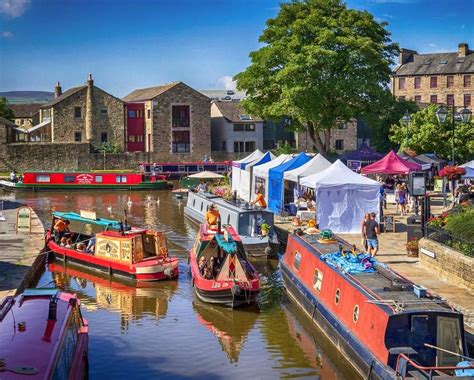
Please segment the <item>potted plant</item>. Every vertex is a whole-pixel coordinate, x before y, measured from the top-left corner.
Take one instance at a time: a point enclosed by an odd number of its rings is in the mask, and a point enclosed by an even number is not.
[[[418,257],[419,249],[419,243],[417,239],[415,237],[406,243],[407,256],[412,257]]]

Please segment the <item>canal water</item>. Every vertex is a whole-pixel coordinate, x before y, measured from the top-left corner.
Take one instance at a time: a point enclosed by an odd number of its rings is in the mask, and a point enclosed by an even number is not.
[[[180,258],[179,280],[137,286],[123,280],[117,280],[76,266],[57,264],[50,265],[39,281],[39,286],[46,286],[50,283],[77,294],[81,301],[83,314],[89,322],[89,371],[91,379],[147,379],[152,378],[175,379],[241,379],[245,378],[264,379],[287,378],[358,379],[347,363],[320,332],[309,321],[305,315],[287,300],[282,291],[277,261],[258,260],[253,262],[261,274],[263,290],[259,300],[259,308],[232,310],[199,302],[192,292],[187,256],[188,249],[193,245],[197,232],[197,226],[183,215],[185,200],[178,200],[169,192],[87,192],[22,193],[7,195],[10,199],[25,203],[33,208],[45,225],[49,226],[52,211],[67,211],[90,210],[105,218],[123,218],[125,210],[132,225],[166,231],[171,256]]]

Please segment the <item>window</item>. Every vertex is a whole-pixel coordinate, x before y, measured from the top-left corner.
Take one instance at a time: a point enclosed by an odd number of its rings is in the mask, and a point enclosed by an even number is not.
[[[134,110],[129,110],[128,113],[128,118],[135,118],[136,116],[136,111]]]
[[[419,89],[421,86],[421,77],[415,77],[414,80],[414,87],[415,89]]]
[[[178,172],[186,172],[186,167],[183,165],[179,165],[178,168]]]
[[[50,181],[50,175],[37,175],[36,178],[36,182],[41,183],[49,183]]]
[[[172,134],[172,152],[175,153],[189,153],[190,151],[190,132],[188,131],[173,131]]]
[[[101,132],[100,139],[101,143],[107,143],[108,141],[108,137],[107,132]]]
[[[338,305],[340,301],[340,289],[337,289],[335,293],[335,304]]]
[[[82,132],[75,132],[74,135],[74,141],[77,142],[81,142],[82,140]]]
[[[135,142],[135,135],[129,135],[129,140],[127,141],[131,142]]]
[[[358,320],[359,316],[359,306],[357,305],[355,305],[353,311],[353,320],[355,324]]]
[[[420,104],[421,102],[421,96],[419,95],[417,95],[416,94],[415,99],[416,104]]]
[[[337,128],[340,129],[347,129],[347,123],[343,122],[338,122],[337,124]]]
[[[243,131],[244,131],[244,124],[234,124],[233,127],[234,132]]]
[[[450,76],[447,76],[447,88],[450,88],[454,87],[454,77],[452,75],[448,75]]]
[[[430,98],[430,103],[435,104],[437,103],[437,95],[431,95]]]
[[[23,119],[20,120],[20,125],[22,125],[23,127],[25,120]]]
[[[81,107],[74,107],[74,118],[81,118]]]
[[[471,87],[471,75],[464,75],[464,80],[463,78],[464,83],[464,87]]]
[[[136,110],[136,117],[138,118],[142,118],[143,116],[143,111],[141,110]]]
[[[251,132],[255,131],[255,124],[247,124],[244,126],[244,130],[247,131],[253,131]]]
[[[151,111],[149,108],[147,111],[147,118],[150,119],[151,117]]]
[[[204,171],[204,166],[202,165],[198,165],[197,167],[197,171],[200,172]]]
[[[240,141],[234,141],[234,152],[237,153],[244,152],[244,142]]]
[[[471,95],[469,94],[464,94],[464,107],[466,107],[466,108],[471,106]]]
[[[335,149],[338,150],[343,150],[344,148],[344,140],[342,139],[339,139],[335,140]]]
[[[143,135],[137,135],[136,137],[136,141],[139,142],[143,142]]]
[[[226,151],[226,141],[223,141],[222,144],[222,150],[225,151]]]
[[[323,278],[323,274],[322,271],[321,271],[317,269],[314,270],[313,285],[314,289],[318,291],[319,293],[321,290]]]
[[[107,108],[102,108],[100,111],[100,115],[102,116],[106,116],[108,115],[108,111]]]
[[[252,120],[251,116],[244,114],[240,115],[239,114],[239,119],[243,121]]]
[[[300,253],[296,251],[293,264],[294,268],[298,271],[299,270],[302,257]]]
[[[97,183],[101,183],[103,182],[103,178],[102,175],[96,175],[95,178],[95,182]]]
[[[74,183],[75,181],[75,176],[73,175],[64,175],[63,181],[65,182],[63,183]]]
[[[446,101],[448,106],[452,107],[454,104],[454,95],[450,94],[448,95],[447,96]]]
[[[437,77],[435,76],[431,77],[430,78],[430,88],[437,88]]]
[[[404,78],[399,78],[399,89],[405,89],[406,81],[406,79]]]
[[[175,128],[189,128],[190,126],[190,107],[188,106],[172,106],[172,127]]]
[[[255,149],[256,144],[255,141],[249,141],[245,142],[245,151],[247,152],[251,152],[255,151],[256,147]]]
[[[116,178],[116,183],[127,183],[127,176],[123,175],[117,175]]]

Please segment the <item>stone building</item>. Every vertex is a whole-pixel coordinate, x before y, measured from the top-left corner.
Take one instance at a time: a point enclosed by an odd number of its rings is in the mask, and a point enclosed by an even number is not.
[[[399,63],[394,71],[392,79],[392,92],[394,96],[412,100],[419,104],[444,104],[450,107],[474,109],[473,103],[474,91],[474,52],[470,50],[467,43],[459,43],[457,52],[422,54],[412,50],[402,49],[399,55]]]
[[[95,86],[90,73],[86,84],[69,89],[63,93],[59,81],[55,88],[55,98],[40,107],[40,123],[29,130],[31,132],[38,130],[44,131],[41,141],[45,141],[65,143],[72,143],[85,142],[96,148],[103,143],[115,145],[122,152],[124,145],[125,115],[123,101]]]
[[[213,101],[211,107],[211,143],[212,151],[221,151],[231,153],[237,153],[252,152],[258,149],[263,150],[263,119],[246,114],[238,101]]]
[[[140,130],[135,124],[133,129],[127,130],[126,136],[128,143],[132,139],[134,143],[139,138],[144,138],[144,148],[146,152],[153,152],[156,160],[185,161],[194,160],[201,160],[203,156],[211,154],[211,127],[210,114],[211,100],[206,96],[182,82],[174,82],[170,84],[135,90],[122,99],[127,103],[133,103],[133,107],[127,113],[127,125],[133,125],[131,118],[142,117],[145,126],[143,130],[144,136],[133,134]],[[143,114],[137,108],[137,104],[143,104]]]
[[[31,103],[33,104],[10,104],[8,107],[13,111],[14,117],[14,123],[19,127],[24,129],[28,129],[39,123],[39,111],[42,104],[37,104]]]
[[[336,128],[332,128],[331,131],[330,146],[328,150],[337,152],[339,154],[347,151],[356,150],[358,145],[357,136],[357,127],[358,123],[356,119],[352,119],[346,122],[339,122]],[[299,131],[295,133],[296,147],[298,151],[314,152],[316,151],[308,132],[304,131]],[[320,136],[323,142],[325,138],[321,132]]]

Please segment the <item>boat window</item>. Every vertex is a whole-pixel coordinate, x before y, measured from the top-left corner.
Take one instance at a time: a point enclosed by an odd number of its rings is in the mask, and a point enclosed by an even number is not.
[[[95,182],[98,183],[102,183],[103,181],[103,177],[100,175],[101,176],[97,175],[95,177]]]
[[[358,321],[359,317],[359,306],[357,305],[354,306],[353,315],[353,321],[356,322]]]
[[[178,165],[178,172],[186,172],[186,169],[184,165]]]
[[[127,183],[127,176],[123,175],[117,175],[116,178],[116,183]]]
[[[203,202],[201,202],[200,212],[201,211],[202,213],[203,209]]]
[[[69,371],[72,365],[74,353],[76,348],[77,340],[78,336],[77,332],[77,328],[74,322],[73,317],[73,313],[71,313],[67,324],[67,328],[64,340],[61,346],[58,359],[56,365],[52,379],[55,380],[68,380]]]
[[[198,165],[197,167],[197,171],[200,172],[204,171],[204,166],[202,165]]]
[[[195,206],[196,200],[197,199],[193,199],[193,208]]]
[[[314,273],[313,284],[314,289],[316,289],[319,293],[321,290],[323,278],[323,274],[321,270],[315,269]]]
[[[220,172],[225,172],[226,170],[226,166],[222,165],[217,165],[217,171]]]
[[[227,224],[230,224],[230,212],[227,216]]]
[[[43,175],[37,175],[36,178],[36,182],[45,183],[49,183],[50,181],[50,175],[46,175],[42,174]]]
[[[338,305],[340,300],[340,289],[337,289],[335,295],[335,304]]]
[[[75,182],[75,176],[73,175],[64,175],[64,180],[63,178],[64,183],[71,183]]]
[[[296,251],[294,259],[294,263],[293,264],[295,269],[298,271],[299,269],[302,257],[300,253]]]

